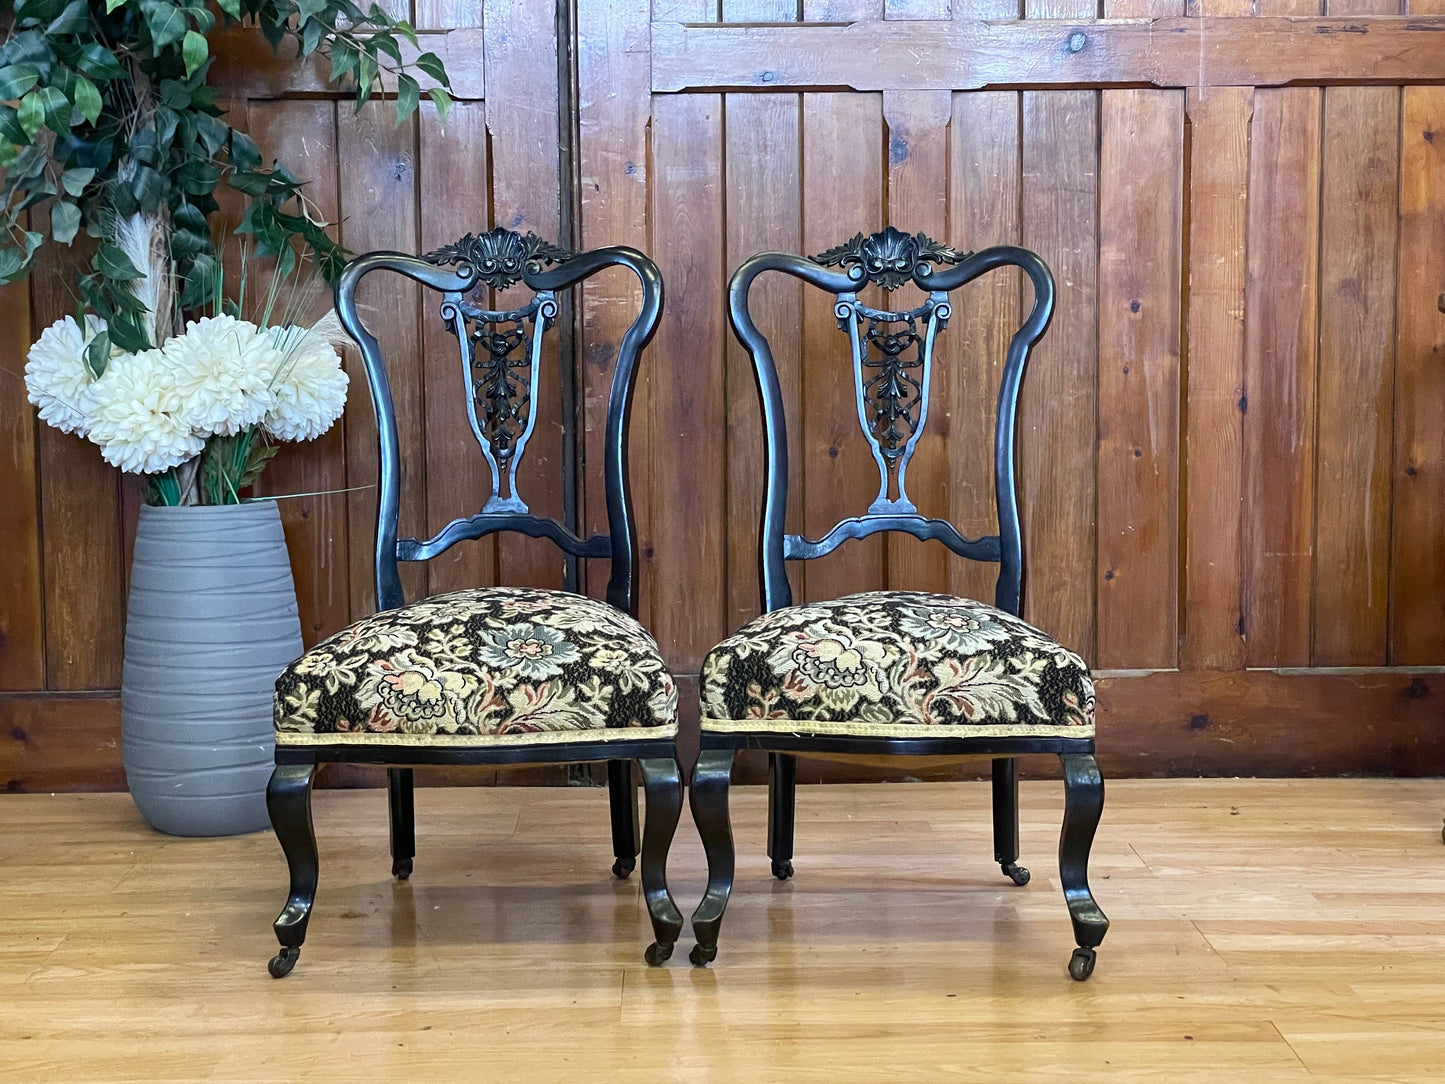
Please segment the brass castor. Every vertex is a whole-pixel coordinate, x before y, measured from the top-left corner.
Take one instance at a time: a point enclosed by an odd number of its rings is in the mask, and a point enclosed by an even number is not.
[[[794,876],[794,868],[791,860],[785,860],[780,862],[776,861],[772,862],[772,873],[775,878],[781,881],[786,881],[790,879]]]
[[[1080,947],[1074,950],[1069,963],[1069,972],[1074,981],[1085,982],[1093,973],[1096,960],[1096,954],[1094,948]]]
[[[689,955],[689,960],[694,967],[704,967],[713,961],[717,954],[717,945],[706,946],[700,944],[695,944]]]
[[[612,867],[612,872],[615,877],[621,880],[627,879],[636,866],[636,858],[625,859],[618,857]]]
[[[404,881],[408,880],[413,871],[413,858],[405,858],[403,859],[394,859],[392,867],[392,875],[399,880]]]
[[[278,979],[286,976],[292,971],[299,956],[300,947],[283,947],[268,963],[268,970],[271,976]]]
[[[1030,882],[1031,875],[1029,870],[1015,863],[1011,862],[1001,864],[1002,872],[1012,880],[1015,885],[1023,886]]]
[[[660,967],[670,958],[674,950],[674,943],[653,942],[647,949],[645,953],[645,960],[650,967]]]

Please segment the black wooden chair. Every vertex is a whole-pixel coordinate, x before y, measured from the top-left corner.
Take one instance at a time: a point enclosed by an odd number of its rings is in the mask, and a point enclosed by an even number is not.
[[[318,854],[309,805],[317,764],[339,762],[388,765],[392,873],[403,880],[411,875],[414,854],[413,773],[415,766],[607,761],[615,876],[627,878],[641,849],[643,886],[656,937],[646,956],[655,965],[669,957],[683,922],[665,883],[665,858],[680,815],[682,795],[676,752],[676,689],[653,639],[634,618],[636,545],[627,469],[627,427],[638,357],[657,327],[663,301],[663,282],[654,264],[635,249],[616,247],[578,255],[498,227],[421,258],[386,252],[362,255],[343,269],[335,300],[343,326],[360,346],[376,416],[381,453],[375,564],[377,612],[309,650],[278,679],[276,689],[276,767],[267,792],[270,815],[290,867],[290,895],[274,927],[282,950],[269,963],[274,977],[290,973],[304,939],[317,885]],[[440,315],[460,345],[459,391],[491,478],[491,496],[478,514],[454,520],[429,541],[398,537],[401,468],[396,420],[381,348],[357,312],[357,289],[367,274],[389,270],[441,293]],[[606,425],[604,474],[608,532],[583,539],[559,521],[531,514],[515,486],[517,469],[535,425],[542,339],[559,314],[557,292],[615,265],[632,271],[642,282],[641,308],[621,342],[612,378]],[[494,587],[458,591],[406,605],[397,562],[430,560],[456,543],[502,531],[549,539],[570,557],[610,559],[606,603],[565,591]],[[508,311],[491,311],[473,300],[473,290],[506,288],[520,281],[534,293],[527,305]],[[634,760],[639,766],[646,799],[645,835],[639,848]]]
[[[707,891],[692,920],[697,942],[690,959],[701,966],[715,959],[719,928],[733,882],[734,854],[727,804],[732,763],[738,749],[766,749],[770,755],[769,852],[775,877],[791,878],[797,755],[992,758],[995,856],[1005,874],[1021,886],[1029,875],[1019,864],[1015,755],[1057,753],[1064,765],[1066,804],[1060,850],[1061,879],[1078,946],[1068,967],[1075,980],[1088,979],[1108,924],[1086,885],[1087,858],[1103,805],[1103,783],[1094,756],[1094,692],[1084,660],[1020,619],[1023,559],[1014,470],[1016,405],[1029,351],[1043,334],[1052,312],[1055,286],[1044,262],[1026,249],[999,246],[969,256],[891,227],[809,259],[781,253],[763,253],[744,262],[731,279],[728,302],[732,326],[753,360],[763,410],[766,474],[761,531],[762,615],[722,642],[704,660],[701,677],[701,753],[691,781],[690,800],[710,865]],[[878,496],[863,515],[840,522],[817,541],[785,533],[788,447],[779,378],[768,342],[749,314],[750,291],[760,274],[785,273],[835,295],[834,312],[850,343],[858,418],[881,475]],[[999,534],[969,540],[947,521],[921,516],[906,493],[906,470],[927,421],[935,342],[950,317],[949,292],[1004,264],[1021,267],[1033,284],[1033,308],[1010,341],[999,394],[994,445]],[[793,607],[784,561],[822,557],[846,541],[890,531],[942,542],[959,557],[1000,564],[994,606],[946,595],[886,590]],[[926,294],[922,304],[902,312],[873,309],[856,294],[870,282],[891,291],[910,281]]]

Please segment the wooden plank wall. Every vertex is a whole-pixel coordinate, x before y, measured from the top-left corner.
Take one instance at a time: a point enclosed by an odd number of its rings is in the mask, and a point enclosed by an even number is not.
[[[1106,20],[1156,18],[1245,30],[1253,18],[1445,14],[1437,0],[1102,0],[498,0],[413,0],[412,15],[461,76],[457,105],[444,127],[429,108],[399,128],[381,102],[356,111],[303,73],[238,39],[224,68],[234,120],[311,182],[309,195],[349,247],[421,251],[497,223],[587,248],[622,242],[652,253],[667,279],[665,322],[645,361],[631,433],[643,568],[642,611],[689,695],[707,648],[757,612],[756,525],[761,473],[758,407],[749,362],[726,328],[722,293],[732,267],[762,248],[815,252],[888,223],[966,248],[1022,242],[1046,258],[1060,283],[1056,318],[1024,382],[1020,462],[1028,555],[1026,616],[1084,653],[1100,672],[1101,752],[1111,772],[1439,773],[1445,763],[1445,314],[1445,90],[1429,59],[1391,48],[1402,77],[1350,58],[1373,55],[1370,34],[1312,36],[1320,85],[1271,74],[1298,50],[1231,51],[1251,85],[1175,76],[1167,63],[1080,80],[1066,75],[1072,44],[1014,72],[955,66],[968,90],[903,66],[910,33],[957,29],[937,38],[967,51],[977,20],[1049,33]],[[20,377],[28,340],[70,306],[63,252],[23,287],[0,292],[0,521],[7,572],[0,585],[0,776],[13,789],[117,785],[117,706],[128,546],[138,488],[102,466],[92,447],[33,422]],[[814,536],[865,507],[876,477],[853,414],[847,356],[826,299],[793,283],[772,283],[757,311],[776,348],[792,440],[790,528]],[[375,463],[371,411],[359,381],[342,425],[312,446],[285,449],[265,481],[282,502],[308,644],[368,612]],[[993,529],[989,433],[1003,348],[1026,300],[1019,276],[1004,271],[968,288],[942,341],[931,427],[909,477],[919,505],[974,534]],[[452,391],[456,366],[440,325],[416,291],[373,288],[368,301],[391,355],[407,469],[403,527],[428,531],[480,504],[482,473]],[[545,411],[522,472],[532,505],[559,516],[573,495],[584,528],[600,526],[601,433],[611,355],[638,295],[619,271],[589,283],[577,303],[578,335],[547,353]],[[990,598],[993,573],[912,541],[873,538],[793,570],[799,600],[879,587],[920,587]],[[413,595],[493,582],[562,585],[562,561],[544,542],[508,539],[470,545],[406,574]],[[777,63],[760,37],[745,78],[728,75],[731,54],[652,49],[721,22],[833,34]],[[880,45],[865,81],[836,43],[852,21]]]

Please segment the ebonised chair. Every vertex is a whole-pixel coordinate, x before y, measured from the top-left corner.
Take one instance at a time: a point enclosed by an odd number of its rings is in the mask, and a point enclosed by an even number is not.
[[[770,752],[769,852],[775,877],[791,878],[797,755],[859,758],[918,756],[992,759],[995,859],[1018,886],[1028,881],[1019,857],[1015,755],[1057,753],[1064,765],[1066,804],[1060,848],[1061,878],[1077,944],[1068,969],[1076,980],[1088,979],[1108,923],[1087,888],[1087,858],[1103,804],[1103,784],[1094,754],[1094,692],[1088,668],[1078,656],[1020,619],[1023,558],[1014,470],[1016,405],[1029,351],[1047,329],[1054,301],[1053,277],[1037,255],[1017,247],[997,247],[969,255],[890,227],[811,258],[767,252],[747,260],[732,277],[727,304],[733,329],[752,358],[763,410],[766,471],[760,542],[763,614],[711,650],[701,673],[701,749],[689,795],[709,863],[708,888],[693,917],[695,966],[715,959],[719,928],[733,882],[734,854],[727,804],[731,770],[737,749],[761,749]],[[818,541],[785,532],[788,445],[779,378],[768,342],[749,315],[750,290],[769,271],[785,273],[834,295],[834,314],[850,345],[857,416],[881,476],[878,495],[864,514],[838,523]],[[1010,341],[999,391],[994,444],[999,534],[969,540],[946,520],[921,516],[906,491],[906,469],[927,423],[935,344],[951,316],[949,292],[1005,264],[1018,266],[1032,282],[1033,307]],[[793,607],[784,561],[818,558],[850,540],[890,531],[943,542],[956,556],[1000,564],[994,606],[946,595],[886,590]],[[870,308],[857,293],[871,282],[890,292],[910,281],[926,295],[917,307],[896,311]]]
[[[641,849],[643,886],[656,937],[646,959],[658,965],[670,955],[683,923],[665,883],[665,858],[681,812],[682,788],[676,753],[676,688],[653,639],[634,618],[636,545],[627,466],[627,422],[639,355],[657,328],[664,287],[656,265],[634,249],[615,247],[575,255],[537,239],[498,228],[420,258],[382,251],[350,261],[337,283],[336,305],[342,324],[360,346],[377,422],[381,462],[374,574],[378,611],[306,652],[276,681],[276,767],[267,792],[270,815],[290,867],[290,896],[274,926],[281,948],[268,967],[276,978],[291,972],[303,942],[317,886],[318,856],[309,803],[318,763],[343,762],[388,765],[392,875],[408,879],[414,859],[413,771],[416,766],[607,761],[615,876],[627,878]],[[396,420],[381,348],[358,312],[357,291],[364,277],[386,270],[440,292],[440,316],[460,345],[459,392],[491,478],[491,495],[478,514],[454,520],[432,539],[398,538],[401,468]],[[627,268],[642,282],[641,307],[620,344],[611,381],[606,425],[604,474],[608,532],[583,539],[560,522],[532,514],[516,488],[517,468],[535,426],[542,340],[558,316],[558,292],[610,267]],[[562,591],[489,586],[405,604],[397,562],[429,560],[457,543],[502,531],[549,539],[570,558],[605,558],[611,562],[605,602]],[[510,287],[520,281],[534,293],[527,305],[504,312],[485,309],[475,291]],[[645,833],[639,849],[635,761],[646,796]]]

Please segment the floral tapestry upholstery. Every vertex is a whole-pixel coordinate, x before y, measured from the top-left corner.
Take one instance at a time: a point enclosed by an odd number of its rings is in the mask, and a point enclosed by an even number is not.
[[[465,746],[550,743],[673,737],[676,732],[676,688],[652,637],[631,617],[598,600],[565,592],[520,588],[480,588],[449,593],[366,618],[309,650],[277,679],[274,711],[278,745],[356,744]]]
[[[1095,696],[1089,670],[1082,659],[1019,618],[976,601],[938,594],[887,591],[856,594],[830,601],[783,608],[758,617],[714,648],[704,661],[701,678],[701,709],[703,730],[873,737],[1093,737]]]

